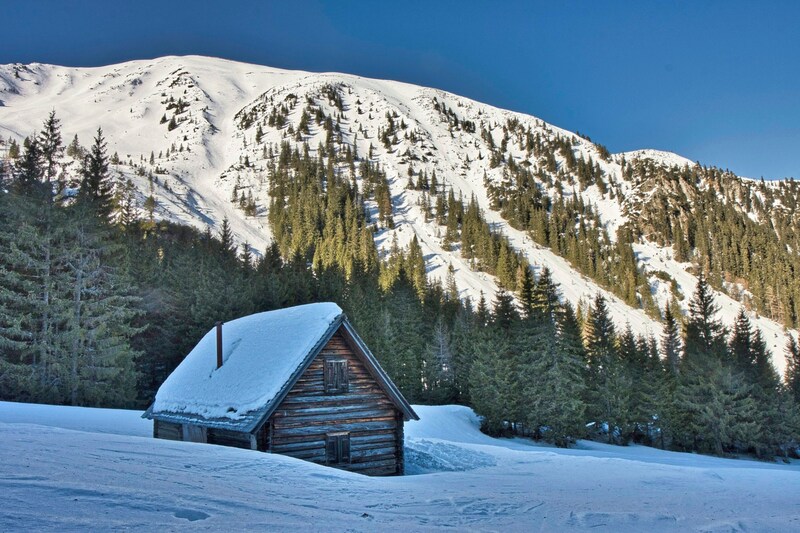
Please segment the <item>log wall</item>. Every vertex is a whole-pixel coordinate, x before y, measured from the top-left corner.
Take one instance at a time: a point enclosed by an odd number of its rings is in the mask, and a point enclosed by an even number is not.
[[[341,334],[337,332],[307,369],[271,417],[270,451],[327,465],[326,433],[350,432],[350,464],[335,464],[331,466],[371,475],[402,474],[402,414],[376,382],[365,366],[354,354]],[[325,394],[323,371],[326,358],[345,359],[348,363],[349,392],[340,394]]]
[[[207,442],[210,444],[214,444],[240,448],[247,449],[253,449],[251,436],[249,433],[237,432],[228,430],[213,428],[209,428],[207,431]]]
[[[154,437],[157,438],[171,440],[183,440],[183,430],[181,424],[160,421],[156,419],[154,422]]]

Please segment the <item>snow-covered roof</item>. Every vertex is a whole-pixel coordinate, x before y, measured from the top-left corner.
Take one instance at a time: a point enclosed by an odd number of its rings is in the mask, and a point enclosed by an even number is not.
[[[310,362],[320,351],[340,326],[345,325],[369,367],[376,373],[389,395],[399,397],[400,404],[408,405],[352,329],[340,307],[333,302],[310,304],[250,315],[225,323],[222,327],[223,351],[222,366],[217,369],[216,340],[216,328],[212,328],[199,342],[160,387],[154,401],[144,416],[179,422],[193,422],[208,426],[244,431],[251,431],[273,411]]]

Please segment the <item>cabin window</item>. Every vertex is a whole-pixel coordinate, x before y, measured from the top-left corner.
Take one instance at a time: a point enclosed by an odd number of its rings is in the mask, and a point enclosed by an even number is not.
[[[330,433],[326,435],[326,445],[327,465],[349,464],[351,462],[350,455],[350,434],[346,432],[340,433]]]
[[[326,394],[339,394],[348,392],[349,388],[347,360],[329,359],[325,361],[324,374],[324,385]]]

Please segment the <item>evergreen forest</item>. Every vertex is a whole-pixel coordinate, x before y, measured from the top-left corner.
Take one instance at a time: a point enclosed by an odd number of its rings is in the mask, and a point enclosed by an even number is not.
[[[603,232],[591,207],[564,196],[549,198],[498,147],[490,155],[507,168],[509,183],[489,187],[494,205],[512,223],[629,302],[661,318],[664,329],[659,338],[636,336],[627,325],[612,323],[603,294],[594,295],[590,305],[577,309],[564,302],[546,267],[537,275],[502,235],[493,232],[474,200],[457,197],[432,174],[410,175],[408,187],[422,192],[427,214],[444,228],[446,242],[459,248],[475,268],[496,275],[503,289],[474,301],[460,298],[452,271],[444,282],[429,281],[417,239],[381,255],[375,245],[375,234],[394,225],[386,175],[377,162],[331,143],[311,153],[307,146],[287,143],[268,150],[269,221],[275,240],[264,253],[255,253],[247,243],[237,244],[227,220],[213,233],[155,219],[152,195],[139,211],[129,185],[117,179],[101,128],[87,147],[63,143],[60,120],[52,112],[38,133],[27,138],[0,166],[0,400],[145,409],[165,378],[214,323],[258,312],[318,301],[337,301],[409,402],[429,404],[456,403],[472,406],[483,418],[483,431],[493,435],[521,435],[567,447],[583,437],[621,445],[632,443],[718,455],[749,454],[765,459],[796,455],[800,445],[800,348],[793,339],[786,347],[787,369],[783,379],[774,369],[762,333],[752,325],[744,308],[730,331],[721,324],[710,287],[748,286],[749,306],[792,327],[797,324],[800,301],[794,270],[797,266],[795,223],[779,213],[761,225],[719,199],[724,173],[715,169],[668,170],[639,163],[624,167],[632,181],[676,184],[629,208],[641,211],[638,224],[621,229],[614,244]],[[700,282],[685,316],[672,304],[661,310],[648,297],[647,280],[637,268],[630,243],[642,236],[673,246],[677,254],[696,262]],[[577,188],[603,182],[594,161],[573,160]],[[563,149],[518,133],[543,159]],[[797,199],[794,184],[761,194],[779,196],[786,206]],[[712,217],[693,217],[685,199],[688,190]],[[755,216],[767,219],[766,209],[755,205]],[[713,186],[698,190],[701,179]]]

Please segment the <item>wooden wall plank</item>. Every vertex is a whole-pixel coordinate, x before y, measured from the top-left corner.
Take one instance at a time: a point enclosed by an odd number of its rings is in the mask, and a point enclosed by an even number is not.
[[[157,420],[154,421],[154,436],[157,438],[180,441],[183,440],[182,424],[173,423]]]
[[[403,423],[402,414],[379,385],[363,363],[354,353],[341,333],[337,332],[326,345],[289,392],[284,400],[271,417],[272,429],[271,451],[325,464],[325,434],[344,431],[350,433],[351,464],[332,465],[341,468],[365,473],[384,475],[396,473],[402,469],[398,464],[398,425]],[[346,393],[331,395],[325,393],[323,369],[326,357],[347,360],[349,389]]]
[[[249,433],[237,432],[221,429],[209,428],[207,432],[207,442],[211,444],[215,444],[246,449],[251,449],[251,437]]]

